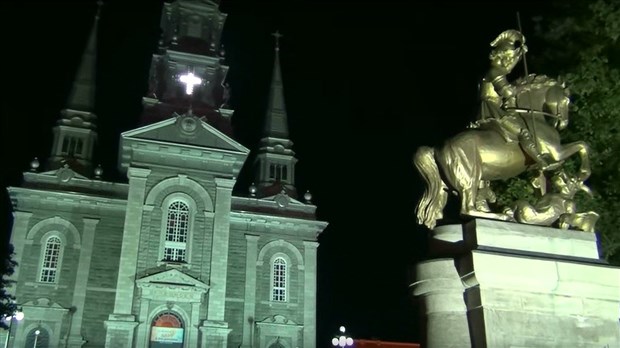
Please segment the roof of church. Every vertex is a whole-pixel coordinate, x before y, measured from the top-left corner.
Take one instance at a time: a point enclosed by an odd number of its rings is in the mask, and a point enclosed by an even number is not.
[[[267,215],[308,220],[316,220],[316,206],[310,204],[306,204],[289,197],[285,205],[278,201],[279,199],[278,195],[274,196],[262,198],[233,196],[231,211],[248,212]]]
[[[188,104],[181,102],[168,101],[164,103],[155,102],[151,105],[146,104],[142,113],[140,126],[144,126],[166,120],[177,115],[186,113],[188,110],[188,106],[178,106]],[[210,105],[203,103],[197,103],[192,105],[192,113],[201,118],[207,123],[229,137],[233,137],[233,130],[230,117],[222,113],[219,109],[215,109]]]
[[[48,192],[56,191],[71,194],[84,194],[94,198],[97,197],[126,200],[128,191],[128,184],[104,181],[99,179],[89,179],[68,167],[64,167],[59,169],[40,173],[32,172],[24,172],[22,188],[26,189],[41,190]]]

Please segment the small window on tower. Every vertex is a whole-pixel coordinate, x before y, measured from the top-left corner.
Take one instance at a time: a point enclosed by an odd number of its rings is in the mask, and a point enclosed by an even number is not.
[[[63,139],[61,152],[64,154],[68,153],[69,142],[69,138],[65,137]]]
[[[188,36],[196,38],[202,38],[202,19],[201,17],[197,15],[192,15],[194,16],[190,16],[187,20],[187,36]]]
[[[84,146],[83,139],[69,136],[65,136],[62,143],[61,152],[62,154],[71,156],[76,155],[81,156]]]
[[[276,168],[275,164],[270,164],[269,171],[269,177],[270,179],[274,179],[276,177],[275,172],[275,168]]]
[[[287,167],[288,166],[284,165],[282,167],[282,180],[286,181],[287,179],[288,181],[287,176]]]
[[[76,141],[76,139],[72,137],[70,138],[69,139],[69,144],[68,153],[71,157],[75,153]]]
[[[276,181],[280,181],[282,178],[282,170],[281,165],[276,165]]]
[[[76,154],[81,155],[82,153],[83,144],[83,140],[81,139],[77,139],[76,147],[75,152]]]

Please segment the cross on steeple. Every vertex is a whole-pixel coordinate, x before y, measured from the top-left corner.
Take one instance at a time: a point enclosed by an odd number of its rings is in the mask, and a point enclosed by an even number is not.
[[[184,83],[186,86],[186,92],[189,96],[193,93],[193,89],[195,85],[199,85],[202,81],[203,80],[196,76],[191,72],[189,72],[184,75],[181,75],[179,78],[180,82]]]
[[[280,34],[279,30],[275,30],[277,31],[271,34],[271,35],[275,37],[276,42],[275,43],[275,50],[278,51],[279,51],[279,39],[284,35]]]
[[[101,14],[101,10],[103,5],[103,1],[102,0],[98,0],[100,1],[97,1],[97,8],[96,17],[95,15],[96,20],[99,20]]]

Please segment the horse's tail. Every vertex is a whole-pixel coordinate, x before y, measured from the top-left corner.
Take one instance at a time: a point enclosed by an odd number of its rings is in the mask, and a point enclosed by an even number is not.
[[[417,220],[419,224],[424,224],[430,229],[434,228],[437,220],[443,218],[443,210],[447,201],[447,186],[443,181],[440,174],[439,169],[435,160],[435,151],[432,147],[421,146],[416,152],[414,156],[414,163],[418,171],[426,183],[426,188],[423,195],[418,204],[416,210]]]

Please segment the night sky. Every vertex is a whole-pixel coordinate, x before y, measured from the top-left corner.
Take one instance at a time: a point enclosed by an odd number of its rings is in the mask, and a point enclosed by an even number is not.
[[[414,208],[423,187],[412,164],[412,156],[419,145],[436,145],[465,127],[475,117],[478,83],[488,64],[489,43],[503,30],[517,28],[516,11],[520,12],[531,55],[542,50],[528,33],[533,31],[532,15],[546,10],[534,3],[446,2],[410,4],[410,1],[365,3],[292,1],[277,2],[223,2],[222,9],[229,14],[224,33],[234,113],[233,124],[237,140],[255,150],[264,117],[273,60],[273,30],[281,30],[281,61],[290,132],[299,161],[297,168],[297,186],[300,192],[312,191],[319,219],[331,223],[319,239],[318,343],[327,345],[340,324],[346,326],[353,337],[417,342],[420,338],[416,309],[408,291],[410,265],[425,257],[425,230],[415,225]],[[0,5],[0,27],[2,35],[2,91],[0,98],[2,153],[2,186],[16,186],[32,157],[47,158],[52,141],[52,128],[67,97],[96,10],[95,2],[10,2]],[[132,2],[108,1],[102,11],[99,42],[99,75],[97,109],[99,132],[98,159],[107,180],[126,181],[116,170],[119,133],[137,127],[151,56],[158,40],[161,3],[154,1],[137,6]],[[10,230],[8,195],[2,190],[2,232]],[[244,169],[235,190],[245,193],[252,173]]]

